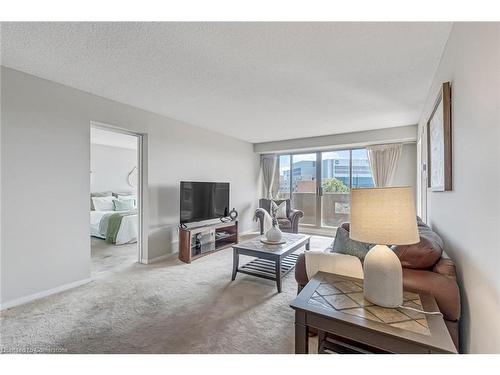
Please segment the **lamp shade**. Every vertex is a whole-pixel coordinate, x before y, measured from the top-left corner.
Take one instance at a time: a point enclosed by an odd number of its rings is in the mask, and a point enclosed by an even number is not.
[[[375,244],[394,245],[402,245],[413,244],[419,242],[419,237],[416,220],[416,215],[412,189],[409,187],[389,187],[387,188],[352,189],[351,196],[350,238],[362,242]]]

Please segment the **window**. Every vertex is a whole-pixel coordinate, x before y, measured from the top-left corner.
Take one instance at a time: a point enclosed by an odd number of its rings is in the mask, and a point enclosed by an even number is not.
[[[290,186],[291,181],[290,170],[290,155],[280,155],[278,160],[279,176],[278,199],[286,199],[290,198]]]
[[[301,224],[325,227],[337,227],[343,222],[349,220],[350,208],[350,190],[358,188],[370,188],[374,186],[366,149],[349,149],[332,151],[279,155],[279,178],[278,199],[291,199],[293,207],[305,212]]]
[[[292,155],[292,165],[293,171],[291,191],[292,191],[292,204],[295,209],[303,210],[304,216],[301,221],[303,224],[316,225],[316,219],[317,206],[316,202],[317,190],[317,153],[310,153],[306,154],[298,154]]]
[[[369,164],[367,150],[365,149],[356,149],[352,151],[352,188],[370,188],[374,187],[374,185],[370,167]]]
[[[321,191],[321,226],[336,227],[340,225],[343,221],[347,221],[349,213],[349,205],[351,182],[351,155],[350,150],[340,150],[342,151],[322,152]]]

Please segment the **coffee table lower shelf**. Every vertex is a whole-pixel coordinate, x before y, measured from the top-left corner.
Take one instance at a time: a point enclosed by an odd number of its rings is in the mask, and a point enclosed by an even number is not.
[[[278,276],[276,274],[276,263],[275,261],[259,258],[257,258],[242,266],[238,268],[238,272],[275,281],[276,281]],[[299,254],[290,254],[282,260],[281,265],[281,274],[279,277],[283,277],[294,268]]]
[[[306,250],[309,250],[310,236],[301,234],[283,233],[283,237],[284,243],[279,245],[269,245],[261,242],[262,236],[237,244],[233,245],[233,261],[232,280],[235,280],[237,273],[241,273],[257,277],[275,281],[279,294],[282,290],[282,278],[295,267],[296,262],[298,258],[297,251],[304,246]],[[251,261],[241,266],[239,264],[239,255],[249,256],[255,258]]]

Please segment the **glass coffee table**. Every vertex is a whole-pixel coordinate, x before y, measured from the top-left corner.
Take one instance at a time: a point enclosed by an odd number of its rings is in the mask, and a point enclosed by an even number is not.
[[[433,296],[429,294],[404,291],[402,308],[386,308],[375,305],[363,297],[363,280],[330,273],[318,272],[301,291],[291,305],[295,312],[295,353],[308,354],[309,329],[312,328],[318,331],[318,352],[355,353],[404,353],[408,354],[441,353],[457,353],[444,321]],[[416,310],[438,313],[432,315],[424,314]]]
[[[305,250],[309,250],[310,242],[310,236],[301,234],[283,233],[283,239],[285,243],[278,245],[271,245],[263,243],[261,240],[265,236],[260,236],[256,238],[233,245],[233,265],[232,280],[235,280],[237,272],[276,281],[277,289],[280,294],[282,290],[281,281],[283,277],[295,267],[298,256],[295,252],[305,245]],[[257,258],[242,266],[239,266],[239,254],[255,257]]]

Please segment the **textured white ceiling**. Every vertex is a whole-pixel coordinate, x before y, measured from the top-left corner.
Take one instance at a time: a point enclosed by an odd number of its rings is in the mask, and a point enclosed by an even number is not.
[[[2,64],[38,76],[251,142],[258,142],[314,136],[413,124],[417,121],[451,27],[451,23],[2,23]]]

